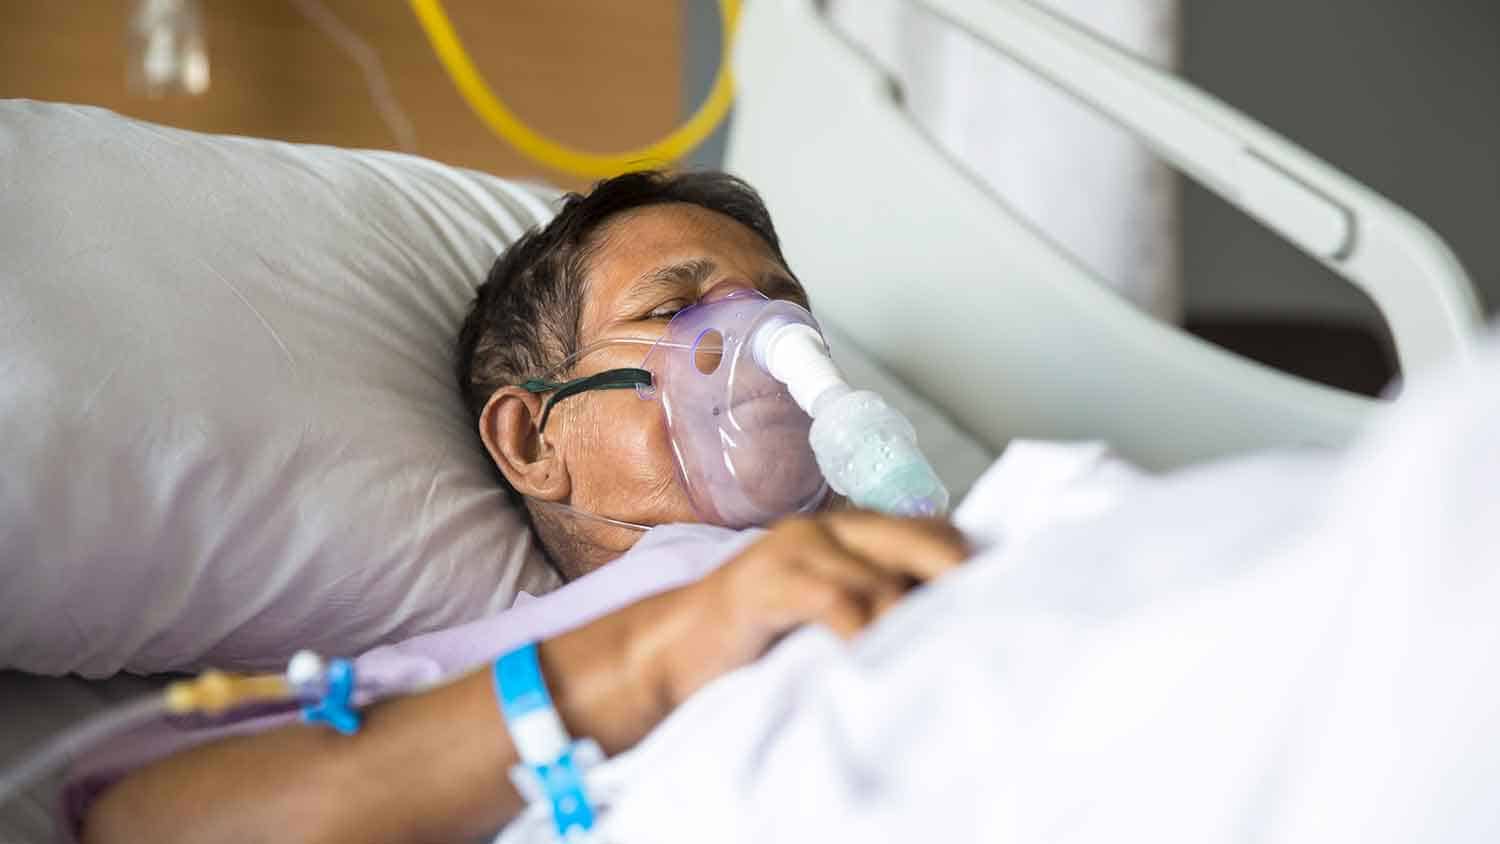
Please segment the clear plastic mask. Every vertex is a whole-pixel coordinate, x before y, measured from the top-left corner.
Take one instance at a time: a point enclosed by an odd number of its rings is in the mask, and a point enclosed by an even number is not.
[[[753,340],[758,330],[797,321],[818,328],[810,312],[794,303],[769,299],[756,291],[739,288],[681,311],[670,321],[660,339],[618,338],[599,341],[571,357],[561,369],[570,372],[577,362],[603,348],[622,345],[641,346],[645,355],[633,390],[641,400],[659,402],[672,449],[678,479],[700,521],[734,528],[762,525],[788,514],[816,509],[829,493],[808,440],[812,419],[798,406],[785,386],[765,372],[753,357]],[[600,386],[585,385],[583,389],[611,389],[631,386],[631,370],[609,370]],[[562,391],[579,382],[537,381],[527,382],[528,389]]]

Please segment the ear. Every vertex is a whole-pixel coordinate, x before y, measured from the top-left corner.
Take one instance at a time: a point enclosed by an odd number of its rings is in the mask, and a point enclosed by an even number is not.
[[[480,435],[492,459],[512,486],[523,495],[548,501],[558,502],[566,500],[572,488],[565,463],[557,450],[546,443],[537,428],[543,405],[542,397],[515,386],[508,386],[496,391],[486,403],[479,420]]]

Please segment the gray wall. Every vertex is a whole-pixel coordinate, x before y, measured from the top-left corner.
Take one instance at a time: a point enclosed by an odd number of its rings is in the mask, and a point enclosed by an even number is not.
[[[1500,309],[1500,1],[1486,0],[1194,0],[1184,3],[1184,71],[1188,78],[1414,212],[1448,241],[1475,282],[1491,315]],[[1183,197],[1185,302],[1189,313],[1198,316],[1282,316],[1292,314],[1374,321],[1373,307],[1356,291],[1209,194],[1189,187]]]

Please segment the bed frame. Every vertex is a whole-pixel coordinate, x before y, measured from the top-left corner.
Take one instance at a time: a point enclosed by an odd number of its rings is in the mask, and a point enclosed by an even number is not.
[[[1059,246],[1032,228],[933,143],[902,107],[899,88],[870,58],[836,31],[816,0],[754,0],[745,9],[734,54],[739,94],[727,155],[728,166],[762,191],[781,230],[788,260],[809,285],[819,314],[845,329],[868,352],[993,449],[1016,437],[1101,438],[1146,467],[1167,468],[1259,447],[1345,443],[1379,403],[1280,373],[1203,342],[1130,306]],[[1157,154],[1369,294],[1389,324],[1405,379],[1418,379],[1437,360],[1471,353],[1484,321],[1471,283],[1448,246],[1414,216],[1228,106],[1033,4],[1019,0],[913,0],[1091,106],[1138,137]]]

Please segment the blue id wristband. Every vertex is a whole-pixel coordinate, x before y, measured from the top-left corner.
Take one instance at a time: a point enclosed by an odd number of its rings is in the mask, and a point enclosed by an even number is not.
[[[537,657],[537,645],[533,642],[515,649],[500,657],[493,665],[494,687],[514,746],[522,762],[534,778],[534,783],[550,804],[557,831],[564,840],[575,839],[592,828],[596,818],[584,788],[583,767],[577,753],[579,746],[570,739],[552,703]]]

